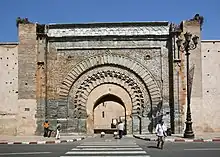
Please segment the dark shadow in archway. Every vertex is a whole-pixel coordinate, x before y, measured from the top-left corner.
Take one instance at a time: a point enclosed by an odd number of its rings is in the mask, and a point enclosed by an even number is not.
[[[162,107],[162,101],[158,103],[157,106],[151,108],[151,110],[148,114],[147,116],[151,121],[149,125],[148,124],[148,129],[150,133],[153,133],[153,129],[155,128],[157,123],[158,123],[158,121],[162,119],[163,115],[156,116],[158,115],[158,112],[160,112]]]
[[[121,98],[118,97],[118,96],[111,94],[106,94],[108,95],[104,95],[98,99],[95,103],[93,109],[93,113],[94,111],[94,109],[99,105],[102,103],[109,101],[117,102],[118,103],[123,106],[125,114],[124,117],[125,115],[125,133],[123,134],[127,134],[127,126],[126,113],[126,109],[125,105],[121,99]]]
[[[93,108],[94,109],[101,103],[105,102],[106,101],[112,101],[116,102],[120,104],[125,108],[125,106],[122,100],[117,96],[110,94],[106,94],[108,95],[105,95],[99,98],[96,102]]]

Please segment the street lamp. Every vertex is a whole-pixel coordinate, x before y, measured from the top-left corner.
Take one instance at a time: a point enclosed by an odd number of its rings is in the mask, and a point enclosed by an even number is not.
[[[186,58],[186,62],[187,70],[186,68],[187,78],[187,110],[186,121],[185,123],[186,125],[184,133],[184,137],[187,138],[194,138],[194,134],[192,128],[192,120],[191,116],[190,101],[190,97],[189,80],[189,57],[190,53],[189,52],[190,50],[194,50],[197,46],[198,45],[198,41],[199,37],[195,35],[196,36],[192,37],[192,34],[188,32],[187,31],[184,35],[185,40],[183,44],[183,40],[179,38],[176,42],[178,47],[178,53],[181,47],[186,53],[185,52]]]

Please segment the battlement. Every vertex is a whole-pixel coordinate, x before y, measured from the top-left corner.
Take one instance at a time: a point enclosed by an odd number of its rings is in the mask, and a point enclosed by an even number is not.
[[[18,42],[0,42],[0,46],[3,45],[18,45],[20,43]]]

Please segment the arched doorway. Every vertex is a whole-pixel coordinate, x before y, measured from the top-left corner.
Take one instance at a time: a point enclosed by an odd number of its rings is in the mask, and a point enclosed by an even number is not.
[[[126,117],[127,133],[131,133],[143,131],[144,132],[148,132],[153,123],[151,123],[152,119],[152,108],[156,108],[161,101],[161,90],[158,84],[158,82],[145,66],[144,66],[134,58],[111,54],[105,54],[96,56],[86,59],[78,64],[73,66],[72,70],[68,74],[63,81],[59,92],[61,99],[68,99],[68,122],[72,125],[75,121],[76,114],[81,123],[80,126],[82,131],[88,134],[94,134],[94,105],[104,96],[110,94],[114,95],[121,99],[126,109]],[[71,130],[75,126],[68,126]]]
[[[103,96],[99,99],[97,101],[94,105],[93,111],[94,121],[94,133],[99,133],[102,131],[104,131],[106,133],[112,133],[117,130],[117,124],[119,121],[123,121],[126,125],[126,108],[122,100],[117,96],[110,94],[108,94]]]
[[[104,102],[109,102],[109,110],[110,108],[112,111],[116,111],[111,109],[112,108],[112,105],[119,105],[120,103],[120,107],[122,106],[124,110],[124,115],[122,114],[121,113],[122,117],[119,117],[125,120],[125,122],[126,132],[131,133],[132,133],[132,121],[131,117],[132,111],[132,102],[130,96],[127,92],[126,90],[119,86],[114,84],[103,84],[99,86],[95,88],[94,88],[88,97],[88,100],[86,105],[87,113],[87,121],[86,119],[87,125],[87,134],[94,134],[95,126],[96,126],[94,122],[95,122],[95,118],[98,118],[98,116],[96,117],[94,110],[97,107]],[[108,122],[112,120],[113,119],[106,119],[106,122]],[[108,125],[110,126],[106,126],[106,128],[110,128],[111,124]],[[109,117],[114,116],[116,116],[112,114],[112,116],[110,113]]]

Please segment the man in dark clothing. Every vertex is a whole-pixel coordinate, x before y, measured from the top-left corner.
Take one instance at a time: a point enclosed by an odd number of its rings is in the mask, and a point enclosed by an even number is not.
[[[44,137],[48,137],[49,125],[48,119],[47,121],[46,119],[43,125],[44,127]]]

